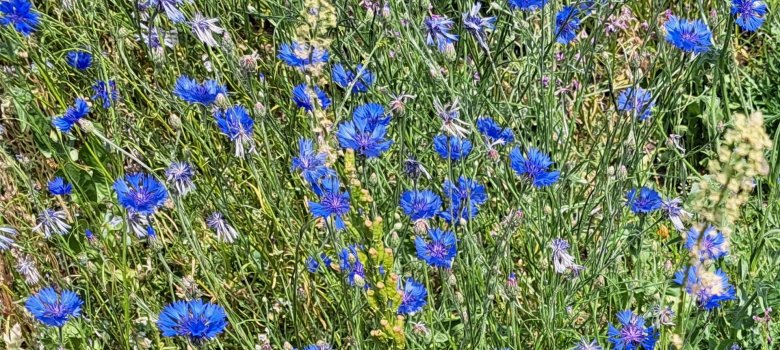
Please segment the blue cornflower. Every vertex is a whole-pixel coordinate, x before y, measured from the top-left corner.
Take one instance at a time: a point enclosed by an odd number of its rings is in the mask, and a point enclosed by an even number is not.
[[[115,181],[113,187],[117,194],[119,203],[130,212],[137,213],[148,216],[154,213],[158,208],[164,204],[168,197],[168,192],[164,185],[156,179],[151,174],[137,173],[132,173],[120,178]]]
[[[327,167],[327,153],[316,153],[313,146],[313,141],[302,138],[299,141],[299,156],[292,159],[292,171],[300,171],[304,179],[312,185],[316,185],[320,179],[329,176],[334,176],[337,174],[333,170]]]
[[[548,0],[508,0],[510,8],[514,10],[517,9],[524,11],[530,11],[541,10],[546,4]]]
[[[646,187],[642,187],[639,189],[632,189],[628,191],[626,195],[627,201],[627,205],[634,214],[646,214],[654,211],[660,208],[662,204],[662,197],[654,190]]]
[[[650,117],[652,113],[652,109],[655,104],[650,91],[638,87],[636,88],[631,87],[622,91],[618,97],[617,102],[617,108],[619,111],[633,116],[641,121],[643,121]]]
[[[32,3],[28,0],[8,0],[6,1],[0,1],[0,25],[7,26],[13,25],[14,29],[23,35],[28,36],[35,31],[40,23],[40,15],[36,11],[32,10]]]
[[[735,17],[735,22],[744,30],[754,32],[764,23],[768,9],[766,3],[760,0],[732,0],[731,14]]]
[[[405,282],[403,289],[398,290],[401,294],[401,302],[398,308],[397,314],[412,314],[421,310],[427,303],[427,291],[424,285],[416,281],[412,278],[408,278]]]
[[[281,44],[277,57],[283,61],[288,65],[292,67],[303,69],[307,68],[311,66],[326,63],[329,58],[329,54],[327,50],[311,45],[303,44],[296,41],[290,43]]]
[[[306,259],[306,263],[307,269],[310,273],[315,273],[319,271],[320,264],[319,261],[318,262],[316,258],[310,256]]]
[[[86,101],[81,98],[77,98],[74,103],[74,107],[69,107],[63,115],[58,117],[55,117],[52,122],[53,125],[62,132],[67,133],[71,130],[74,125],[81,119],[88,115],[90,110],[88,105]]]
[[[340,64],[336,64],[332,69],[332,79],[338,86],[345,89],[354,83],[354,84],[351,90],[352,93],[363,93],[368,91],[371,85],[373,85],[375,81],[375,74],[369,70],[365,68],[362,64],[358,64],[355,71],[347,70]]]
[[[556,25],[555,32],[557,36],[556,39],[558,43],[567,44],[575,39],[580,26],[579,12],[577,8],[570,6],[566,6],[559,11],[556,16]]]
[[[108,81],[99,81],[94,84],[92,88],[95,93],[92,97],[93,101],[102,100],[102,104],[103,108],[108,108],[119,99],[116,83],[113,79]]]
[[[70,66],[80,70],[86,70],[91,66],[92,62],[92,57],[91,53],[83,51],[76,50],[72,50],[67,53],[66,57],[66,61]]]
[[[406,215],[413,221],[428,219],[434,218],[440,211],[442,203],[441,198],[436,194],[430,190],[426,190],[416,191],[405,191],[401,196],[400,205]]]
[[[549,186],[557,182],[560,176],[560,171],[550,171],[550,167],[553,163],[548,155],[533,147],[529,148],[524,156],[519,148],[515,147],[510,151],[511,167],[518,176],[523,176],[529,179],[535,187],[540,188]]]
[[[359,118],[366,119],[368,124],[368,129],[373,129],[379,125],[388,126],[392,117],[388,114],[386,114],[383,106],[377,103],[370,102],[359,106],[354,109],[353,114],[353,118]]]
[[[722,257],[728,254],[728,243],[723,234],[714,227],[709,225],[703,232],[699,232],[696,228],[692,227],[689,229],[685,246],[690,252],[702,262],[709,260],[714,260]]]
[[[294,87],[292,91],[292,99],[298,107],[303,109],[308,112],[312,112],[317,107],[323,110],[327,109],[330,105],[331,101],[323,90],[321,90],[317,85],[310,89],[306,84],[301,84]]]
[[[340,265],[339,266],[341,272],[346,274],[347,282],[352,286],[359,285],[361,284],[367,287],[365,283],[365,272],[363,263],[360,260],[358,252],[358,248],[355,244],[342,249],[339,254]]]
[[[248,111],[242,106],[236,105],[223,111],[219,110],[215,111],[214,116],[218,126],[223,134],[225,134],[235,144],[235,157],[243,158],[246,152],[244,147],[249,147],[248,152],[252,152],[254,148],[253,134],[254,120],[250,117]]]
[[[454,224],[458,224],[462,220],[468,220],[476,216],[480,205],[484,204],[487,200],[487,195],[485,191],[485,187],[474,180],[463,177],[459,177],[457,184],[447,180],[443,183],[443,191],[445,195],[450,201],[450,207],[438,214],[449,223]]]
[[[5,251],[16,245],[14,238],[18,233],[16,229],[12,227],[8,226],[0,226],[0,251]]]
[[[61,177],[56,177],[48,183],[48,189],[51,194],[55,196],[62,195],[67,195],[71,194],[72,190],[72,185],[65,182],[65,180]]]
[[[320,195],[320,203],[309,201],[309,206],[312,213],[315,218],[322,218],[327,219],[333,217],[335,228],[339,230],[343,229],[345,225],[342,217],[350,211],[350,196],[348,192],[340,192],[340,184],[338,178],[332,176],[322,179],[322,191]]]
[[[437,45],[439,51],[443,53],[454,53],[454,43],[459,39],[458,35],[450,33],[454,24],[453,21],[444,16],[431,14],[430,16],[425,18],[424,25],[427,33],[426,44],[430,46]]]
[[[477,119],[476,124],[478,131],[487,139],[489,146],[500,145],[506,144],[514,141],[514,132],[509,128],[504,128],[496,122],[491,117],[481,117]]]
[[[437,135],[434,139],[433,142],[434,149],[442,158],[457,161],[464,159],[469,155],[472,149],[472,143],[467,139],[462,139],[456,136]]]
[[[379,157],[383,153],[388,150],[394,141],[385,139],[389,120],[378,118],[377,114],[369,113],[354,113],[352,121],[347,121],[340,124],[337,133],[337,137],[342,148],[352,149],[359,154],[369,158]]]
[[[183,196],[195,189],[195,185],[193,179],[195,172],[192,165],[186,162],[173,161],[165,171],[167,183],[176,189],[179,195]]]
[[[704,21],[700,20],[696,20],[690,21],[686,19],[681,19],[676,16],[671,16],[664,26],[667,32],[665,40],[684,52],[697,54],[707,52],[712,45],[711,40],[712,33],[710,29]]]
[[[699,266],[692,266],[683,269],[675,273],[674,280],[678,285],[684,286],[686,292],[692,296],[696,301],[698,305],[708,311],[720,307],[722,302],[736,299],[736,291],[733,286],[728,281],[727,275],[720,269],[713,272],[707,270]]]
[[[139,6],[142,11],[144,11],[150,8],[157,10],[157,12],[164,12],[169,19],[174,23],[181,23],[186,21],[184,14],[179,10],[178,6],[184,4],[185,0],[148,0],[145,2],[140,4]]]
[[[647,350],[653,350],[659,337],[658,331],[653,326],[645,327],[645,320],[643,317],[636,315],[630,310],[625,310],[617,313],[620,329],[616,328],[611,322],[609,325],[608,332],[609,340],[614,346],[615,350],[636,350],[640,349]]]
[[[56,292],[53,288],[47,287],[28,298],[25,304],[26,309],[39,321],[48,326],[61,327],[65,325],[69,320],[80,316],[83,301],[76,293],[65,289],[61,294]]]
[[[485,50],[490,50],[486,41],[486,30],[491,30],[495,29],[496,17],[480,17],[480,13],[481,3],[477,2],[472,7],[469,12],[463,13],[463,25],[466,30],[473,35],[478,42]]]
[[[201,344],[207,340],[212,339],[223,332],[228,323],[225,311],[221,306],[210,303],[205,303],[201,300],[190,300],[188,301],[178,301],[168,305],[160,313],[157,325],[164,337],[173,337],[180,336],[185,337],[192,343],[196,345]]]
[[[97,239],[97,238],[94,234],[90,229],[86,229],[85,232],[85,236],[89,243],[95,243]]]
[[[174,87],[174,92],[178,97],[187,102],[193,104],[200,104],[206,106],[212,105],[220,94],[228,94],[225,85],[221,85],[213,80],[207,80],[202,83],[198,83],[195,79],[192,79],[185,75],[181,75],[177,80]]]
[[[436,228],[429,230],[428,234],[430,238],[430,242],[425,240],[418,235],[415,239],[415,246],[418,258],[424,261],[429,265],[433,267],[451,268],[453,261],[457,254],[457,240],[455,234],[451,231],[446,231]]]
[[[64,211],[51,209],[47,208],[39,213],[36,221],[36,225],[32,230],[36,232],[42,232],[45,238],[48,238],[55,234],[62,235],[66,234],[69,230],[70,226],[66,221],[66,215]]]

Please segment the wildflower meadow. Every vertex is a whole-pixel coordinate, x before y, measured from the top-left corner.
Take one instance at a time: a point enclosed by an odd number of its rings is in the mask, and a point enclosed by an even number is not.
[[[780,350],[780,60],[780,25],[774,0],[497,0],[489,2],[421,0],[0,0],[0,349],[171,349],[328,350],[343,349],[632,350],[673,349]]]

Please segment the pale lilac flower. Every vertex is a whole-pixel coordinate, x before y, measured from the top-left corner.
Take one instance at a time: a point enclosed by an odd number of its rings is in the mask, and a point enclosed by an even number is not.
[[[222,241],[228,243],[233,243],[238,236],[238,232],[229,224],[225,220],[222,214],[218,212],[213,212],[206,220],[207,225],[213,230],[214,230],[218,238]]]
[[[217,25],[218,19],[214,18],[209,19],[205,17],[200,13],[196,13],[193,19],[190,23],[192,32],[202,42],[211,47],[216,47],[218,44],[212,34],[222,34],[225,30]]]

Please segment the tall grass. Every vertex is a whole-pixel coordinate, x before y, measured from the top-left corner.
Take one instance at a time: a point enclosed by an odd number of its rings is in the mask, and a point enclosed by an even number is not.
[[[27,39],[8,27],[0,30],[2,113],[1,223],[19,229],[15,248],[2,253],[0,296],[5,346],[81,349],[184,348],[185,340],[163,338],[156,325],[159,311],[174,300],[202,298],[223,306],[230,322],[225,332],[204,347],[222,349],[276,349],[325,341],[339,349],[528,349],[569,349],[582,338],[595,339],[607,349],[607,328],[619,310],[632,309],[660,329],[658,348],[713,349],[773,349],[780,334],[777,324],[753,319],[780,305],[780,236],[778,230],[777,103],[763,70],[777,71],[778,26],[774,12],[758,33],[742,32],[733,22],[728,1],[675,1],[604,2],[583,18],[578,38],[568,46],[556,43],[555,14],[566,2],[552,1],[536,12],[511,11],[505,1],[483,3],[482,15],[497,17],[496,29],[488,33],[489,52],[483,49],[461,24],[461,15],[473,5],[464,1],[388,1],[389,13],[367,11],[357,0],[265,1],[197,1],[180,7],[189,19],[197,10],[226,28],[217,48],[203,45],[185,24],[174,24],[162,13],[153,12],[148,19],[161,29],[178,29],[178,45],[157,55],[138,39],[144,14],[130,1],[37,1],[34,8],[43,15],[41,28]],[[702,309],[671,278],[689,262],[684,232],[677,232],[664,214],[635,215],[625,206],[627,190],[647,185],[669,198],[680,197],[692,212],[691,192],[711,174],[706,164],[716,158],[737,113],[749,114],[762,109],[773,146],[764,153],[770,167],[767,177],[754,175],[755,187],[730,227],[730,256],[713,263],[727,273],[738,297],[709,312]],[[451,269],[431,268],[415,255],[414,238],[420,234],[398,206],[400,195],[408,189],[431,189],[448,202],[441,183],[464,176],[484,184],[489,198],[473,221],[452,226],[437,218],[429,224],[456,232],[458,254]],[[184,197],[175,195],[154,217],[157,240],[135,238],[111,184],[125,174],[143,170],[163,180],[165,168],[176,159],[194,164],[196,190]],[[312,217],[308,202],[318,198],[301,176],[290,169],[302,137],[330,147],[331,164],[353,199],[345,231]],[[232,143],[218,130],[210,107],[186,104],[171,92],[179,75],[216,80],[228,87],[227,104],[246,106],[255,121],[254,152],[243,158],[234,157]],[[334,135],[339,123],[351,119],[355,106],[375,101],[389,110],[400,93],[412,94],[392,116],[388,137],[395,143],[381,158],[367,159],[341,149]],[[63,327],[62,345],[56,331],[37,323],[22,305],[30,295],[48,285],[76,291],[84,300],[82,315]],[[432,138],[443,131],[434,106],[436,99],[446,104],[457,100],[475,149],[464,162],[445,161],[433,151]],[[95,81],[114,79],[121,99],[107,110],[91,99],[93,129],[76,128],[69,134],[58,132],[50,123],[79,97],[90,98]],[[684,18],[703,19],[713,31],[713,49],[701,55],[684,54],[664,40],[665,10]],[[538,190],[514,173],[507,154],[514,147],[536,147],[550,154],[562,176],[556,185]],[[394,278],[414,277],[428,288],[427,304],[422,311],[399,320],[393,307],[381,303],[379,283],[395,291]],[[281,43],[318,40],[329,47],[330,60],[320,72],[304,72],[288,67],[276,57]],[[427,44],[422,20],[431,13],[452,17],[459,40],[450,56]],[[366,94],[348,93],[330,81],[330,68],[338,62],[353,70],[360,62],[376,74],[376,82]],[[619,92],[636,86],[651,90],[655,101],[652,117],[644,122],[617,112]],[[351,244],[359,244],[369,290],[349,285],[337,267],[339,251]],[[515,132],[515,143],[499,147],[495,159],[474,126],[479,116],[490,116]],[[333,101],[329,110],[306,113],[291,101],[291,89],[302,82],[322,87]],[[67,211],[70,234],[46,238],[33,230],[37,213],[53,206]],[[571,254],[585,269],[576,277],[554,272],[549,244],[555,237],[569,240]],[[221,212],[240,235],[232,245],[219,241],[204,221],[211,212]],[[67,50],[86,49],[94,54],[93,66],[83,73],[65,64]],[[33,260],[42,274],[41,282],[29,286],[15,266],[23,255]],[[46,183],[57,175],[74,185],[72,196],[56,199],[46,191]],[[326,252],[335,265],[309,274],[305,259]],[[403,170],[410,155],[422,163],[431,177],[408,178]],[[332,5],[335,22],[312,21],[311,8],[325,9]],[[657,311],[669,307],[676,312],[671,324],[660,325]],[[695,211],[686,226],[705,224]],[[98,236],[93,244],[83,235],[87,228]],[[622,15],[626,27],[608,31]],[[506,280],[514,272],[516,287]]]

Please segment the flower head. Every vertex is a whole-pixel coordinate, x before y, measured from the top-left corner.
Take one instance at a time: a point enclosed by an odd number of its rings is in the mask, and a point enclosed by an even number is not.
[[[93,244],[96,242],[97,238],[94,234],[90,229],[86,229],[85,232],[85,236],[88,242]]]
[[[560,171],[552,171],[549,169],[553,162],[547,154],[543,153],[534,147],[530,147],[527,151],[525,155],[516,147],[510,151],[511,166],[517,175],[525,177],[530,180],[534,187],[541,188],[549,186],[557,182],[560,176]]]
[[[225,85],[221,85],[213,80],[207,80],[199,84],[196,80],[190,78],[186,75],[182,75],[177,80],[174,87],[174,92],[178,97],[187,102],[193,104],[200,104],[206,106],[213,105],[220,94],[228,94]]]
[[[178,43],[178,33],[175,28],[169,31],[162,30],[154,26],[150,28],[143,24],[140,24],[141,30],[139,34],[135,36],[136,40],[144,43],[148,47],[155,58],[161,59],[163,56],[165,47],[174,48]]]
[[[634,214],[646,214],[654,211],[660,208],[662,203],[661,196],[654,190],[646,187],[642,187],[639,189],[632,189],[628,191],[626,195],[627,201],[627,205]]]
[[[546,4],[548,0],[508,0],[510,8],[514,10],[517,9],[524,11],[532,11],[541,10]]]
[[[115,80],[101,81],[96,82],[92,87],[95,94],[91,97],[95,101],[101,100],[103,108],[108,108],[117,101],[119,97],[117,88]]]
[[[472,143],[467,139],[462,139],[456,136],[437,135],[433,141],[434,149],[442,158],[457,161],[464,159],[469,155],[472,149]]]
[[[82,306],[83,302],[77,294],[68,290],[63,291],[61,294],[56,292],[53,288],[47,287],[28,298],[25,304],[26,309],[35,316],[36,319],[47,326],[60,327],[64,326],[71,318],[75,318],[80,316]]]
[[[332,74],[332,78],[335,84],[344,89],[347,89],[350,85],[354,84],[351,89],[351,93],[363,93],[368,91],[370,87],[374,83],[376,78],[374,73],[365,68],[362,64],[358,64],[355,71],[352,71],[344,68],[344,66],[340,64],[333,65]]]
[[[70,132],[74,125],[89,114],[90,109],[86,101],[81,98],[77,98],[74,103],[74,107],[69,107],[63,115],[53,119],[52,123],[59,131],[66,133]]]
[[[394,141],[385,139],[389,122],[389,118],[382,118],[384,110],[380,108],[376,113],[369,111],[359,112],[357,108],[351,121],[342,122],[339,126],[337,133],[337,137],[341,147],[355,150],[355,152],[368,158],[378,157],[383,153],[388,150]]]
[[[309,206],[312,213],[315,218],[322,218],[326,219],[331,218],[334,220],[335,228],[339,230],[343,229],[345,225],[342,217],[350,211],[350,196],[348,192],[340,192],[340,184],[338,178],[332,176],[322,179],[322,191],[320,195],[320,203],[309,201]]]
[[[205,303],[201,300],[191,300],[187,301],[178,301],[168,305],[161,311],[157,325],[164,337],[173,337],[180,336],[185,337],[191,342],[196,345],[203,343],[207,340],[212,339],[223,332],[228,323],[224,309],[218,305],[210,303]]]
[[[176,161],[171,163],[165,172],[167,182],[176,189],[179,195],[183,196],[196,188],[192,178],[195,176],[195,172],[191,164],[184,162],[180,162]]]
[[[222,34],[225,30],[217,25],[218,19],[214,18],[207,18],[198,12],[194,16],[190,24],[192,33],[203,43],[210,47],[216,47],[218,44],[212,34]]]
[[[317,107],[323,110],[327,109],[330,105],[331,101],[323,90],[321,90],[318,86],[314,86],[310,89],[306,84],[301,84],[294,87],[292,91],[292,99],[299,108],[303,108],[305,111],[310,112],[314,111]]]
[[[692,255],[702,262],[710,260],[715,260],[728,254],[729,246],[728,242],[724,235],[712,226],[708,226],[703,232],[701,232],[692,226],[688,232],[685,247],[690,251]]]
[[[720,307],[722,302],[736,299],[736,292],[733,286],[728,282],[728,278],[724,272],[719,269],[714,272],[709,271],[699,266],[693,266],[683,269],[675,273],[674,279],[675,283],[684,287],[687,293],[691,295],[696,301],[698,305],[708,311]]]
[[[485,50],[490,50],[486,41],[486,31],[495,29],[496,17],[481,17],[480,14],[481,3],[476,2],[469,11],[463,14],[463,25],[466,30],[474,36],[477,41]]]
[[[367,287],[365,283],[365,272],[363,263],[360,260],[358,252],[358,248],[355,244],[342,249],[339,254],[340,265],[339,265],[341,272],[346,274],[346,278],[348,283],[353,286],[360,284],[362,284]]]
[[[496,122],[491,117],[481,117],[477,119],[476,124],[478,130],[487,140],[490,146],[507,144],[514,141],[514,132],[509,128],[504,128]]]
[[[151,8],[157,10],[157,12],[164,12],[169,19],[174,23],[178,23],[185,22],[185,16],[177,6],[184,4],[184,2],[190,0],[148,0],[145,2],[140,4],[139,8],[143,11]]]
[[[305,180],[312,185],[317,185],[320,179],[329,176],[336,176],[336,172],[326,166],[327,158],[327,153],[316,153],[312,141],[307,139],[301,138],[299,141],[299,156],[292,159],[292,171],[299,171]]]
[[[67,183],[62,177],[56,177],[48,183],[48,189],[51,194],[55,196],[62,195],[67,195],[71,194],[72,190],[72,185]]]
[[[668,199],[663,200],[661,206],[661,210],[672,222],[674,227],[679,231],[682,231],[686,228],[682,220],[682,219],[690,217],[690,213],[689,213],[682,208],[682,200],[678,198]]]
[[[650,350],[654,349],[656,343],[659,337],[658,331],[653,326],[645,327],[645,320],[643,317],[636,315],[630,310],[625,310],[618,313],[617,316],[619,323],[617,327],[610,323],[608,331],[609,341],[614,345],[615,349],[639,349]]]
[[[370,102],[359,106],[354,109],[353,114],[353,118],[358,118],[367,120],[368,128],[373,129],[380,125],[385,126],[385,127],[389,125],[391,118],[390,114],[386,114],[383,106],[377,103]]]
[[[92,62],[92,54],[88,52],[84,51],[76,50],[72,50],[67,53],[66,57],[66,61],[70,66],[79,70],[86,70],[91,66]]]
[[[450,200],[450,206],[438,214],[447,222],[453,224],[458,224],[462,221],[468,220],[475,217],[478,213],[479,206],[483,204],[487,201],[487,195],[485,191],[485,187],[474,180],[463,177],[460,177],[456,184],[447,179],[443,184],[443,191]]]
[[[460,113],[459,101],[456,99],[449,104],[443,105],[438,98],[434,97],[433,105],[437,115],[442,121],[442,129],[451,135],[463,138],[469,133],[469,130],[465,128],[466,122],[459,119]]]
[[[59,211],[52,209],[45,209],[39,213],[37,220],[37,224],[33,229],[33,231],[42,232],[46,238],[48,238],[55,234],[64,235],[70,230],[70,226],[66,221],[66,215],[64,211]]]
[[[622,91],[617,100],[617,108],[619,111],[633,116],[641,121],[643,121],[650,117],[655,103],[652,98],[651,92],[638,87],[636,88],[628,88]]]
[[[422,163],[417,160],[413,155],[409,155],[404,161],[404,167],[403,171],[405,175],[414,180],[417,180],[421,175],[425,175],[430,180],[431,176],[422,164]]]
[[[766,14],[767,14],[768,10],[766,3],[761,0],[732,0],[731,14],[735,17],[735,22],[744,30],[754,32],[764,23]]]
[[[577,343],[575,348],[572,350],[602,350],[602,348],[598,343],[596,339],[591,340],[593,341],[587,341],[589,340],[583,338]]]
[[[583,266],[576,264],[573,256],[569,254],[568,250],[570,247],[569,243],[565,240],[560,238],[552,239],[550,246],[553,252],[553,265],[556,273],[562,274],[567,272],[571,272],[576,275],[585,268]]]
[[[710,29],[704,21],[700,20],[693,20],[681,19],[676,16],[671,16],[664,26],[667,32],[665,40],[684,52],[697,54],[707,52],[712,45],[711,40],[712,33]]]
[[[35,261],[28,255],[24,254],[20,254],[17,259],[17,263],[16,268],[18,273],[23,276],[26,284],[32,286],[38,284],[41,277],[36,265]]]
[[[556,25],[555,32],[557,36],[556,39],[558,43],[567,44],[574,40],[580,27],[579,11],[578,8],[570,6],[566,6],[559,11],[556,16]]]
[[[307,269],[310,273],[314,273],[318,272],[320,267],[320,263],[315,257],[309,256],[306,260],[306,265]]]
[[[8,226],[0,226],[0,251],[4,251],[9,249],[15,245],[14,237],[17,235],[17,231],[15,228]]]
[[[400,314],[412,314],[421,310],[427,303],[427,290],[423,285],[412,278],[408,278],[405,283],[402,289],[399,290],[402,297],[397,313]]]
[[[132,173],[120,178],[115,181],[113,187],[117,194],[119,203],[130,212],[138,213],[145,216],[153,214],[157,209],[164,204],[168,197],[168,192],[164,185],[153,176],[149,174],[139,173]]]
[[[304,69],[321,65],[327,62],[329,58],[328,50],[311,45],[303,44],[295,41],[291,43],[286,43],[281,45],[277,57],[288,65],[295,68]]]
[[[425,18],[424,23],[427,35],[426,40],[426,44],[430,46],[436,45],[441,53],[454,53],[454,44],[458,39],[458,35],[450,33],[455,22],[444,16],[431,14],[430,16]]]
[[[401,196],[400,205],[406,215],[409,216],[412,221],[431,219],[435,217],[439,212],[441,208],[442,202],[440,197],[432,191],[425,189],[427,190],[416,191],[405,191]]]
[[[243,158],[246,152],[244,148],[249,147],[248,152],[252,152],[254,149],[253,132],[254,128],[254,120],[250,117],[248,111],[242,106],[236,105],[223,111],[218,109],[214,114],[218,126],[223,134],[224,134],[235,144],[235,157]]]
[[[228,243],[233,243],[238,236],[238,232],[228,223],[226,221],[223,216],[220,212],[214,212],[206,219],[206,223],[208,227],[215,231],[218,238],[222,241]]]
[[[446,231],[436,228],[428,231],[429,240],[426,240],[419,236],[415,238],[415,246],[418,258],[424,261],[429,265],[433,267],[451,268],[454,260],[457,254],[457,240],[455,234],[450,231]]]
[[[32,4],[30,0],[7,0],[3,1],[0,1],[0,25],[6,26],[13,26],[15,30],[25,36],[28,36],[37,29],[40,23],[40,14],[32,9]]]

